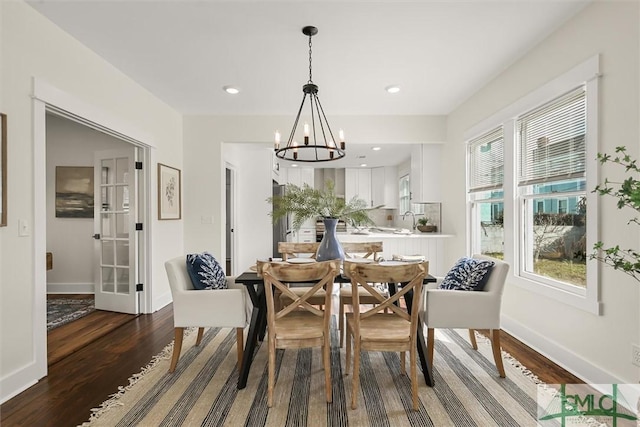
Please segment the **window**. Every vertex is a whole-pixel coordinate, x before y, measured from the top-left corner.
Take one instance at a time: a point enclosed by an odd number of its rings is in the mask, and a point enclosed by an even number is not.
[[[400,214],[411,210],[410,195],[410,187],[409,174],[402,176],[399,180],[399,208]]]
[[[586,112],[586,91],[584,85],[536,109],[519,117],[516,123],[517,134],[518,192],[521,207],[522,233],[519,247],[522,274],[536,276],[535,280],[552,283],[561,286],[586,287],[586,209],[580,209],[582,200],[586,200],[585,162]]]
[[[500,258],[504,258],[504,205],[503,201],[504,159],[504,145],[503,130],[502,126],[470,141],[468,147],[469,169],[469,195],[471,206],[471,240],[472,252],[477,252]]]
[[[601,311],[598,281],[598,262],[586,261],[588,249],[598,241],[597,216],[598,196],[590,191],[597,185],[598,88],[599,56],[594,56],[525,96],[467,131],[468,239],[469,253],[484,253],[503,258],[511,265],[510,279],[515,285],[598,315]]]

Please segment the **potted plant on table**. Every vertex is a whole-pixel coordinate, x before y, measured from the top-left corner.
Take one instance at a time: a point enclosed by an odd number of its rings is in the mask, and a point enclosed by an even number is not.
[[[417,228],[419,231],[424,232],[436,232],[437,230],[437,226],[433,224],[430,223],[430,218],[426,217],[422,218],[419,218],[417,222],[418,223]]]
[[[369,209],[365,200],[355,197],[348,201],[336,196],[334,182],[327,179],[324,190],[317,190],[305,184],[301,187],[287,183],[284,195],[270,197],[266,200],[273,205],[273,210],[270,214],[274,222],[288,214],[293,214],[293,228],[298,231],[304,222],[310,219],[322,218],[324,222],[325,232],[319,248],[316,259],[320,261],[332,259],[344,259],[344,252],[336,236],[336,228],[338,220],[343,220],[350,224],[374,224],[369,215]]]

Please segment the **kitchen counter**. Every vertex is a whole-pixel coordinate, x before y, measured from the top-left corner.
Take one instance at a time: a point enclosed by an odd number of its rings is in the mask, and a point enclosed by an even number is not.
[[[454,235],[438,233],[421,233],[403,234],[376,232],[372,232],[369,234],[353,234],[348,232],[346,233],[337,233],[338,240],[342,242],[360,242],[381,241],[383,245],[383,250],[380,256],[387,260],[392,259],[393,255],[424,255],[429,262],[429,274],[436,276],[444,276],[448,270],[444,265],[444,244],[448,238],[454,237]]]
[[[349,232],[344,233],[336,233],[340,241],[372,241],[381,238],[407,238],[411,239],[416,238],[450,238],[455,236],[451,234],[436,233],[424,233],[420,232],[407,234],[403,233],[394,233],[372,232],[368,234],[364,234]],[[352,236],[354,239],[350,239]]]

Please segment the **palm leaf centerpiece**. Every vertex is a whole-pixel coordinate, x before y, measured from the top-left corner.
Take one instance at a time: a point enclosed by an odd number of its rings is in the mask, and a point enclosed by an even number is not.
[[[284,195],[270,197],[266,200],[273,205],[273,210],[270,214],[274,222],[292,213],[293,219],[292,225],[295,230],[299,230],[305,221],[310,219],[327,218],[342,220],[352,225],[359,226],[373,223],[368,214],[368,205],[366,201],[355,196],[347,202],[342,198],[338,198],[335,194],[335,183],[327,179],[324,190],[317,190],[304,183],[302,187],[287,183]]]

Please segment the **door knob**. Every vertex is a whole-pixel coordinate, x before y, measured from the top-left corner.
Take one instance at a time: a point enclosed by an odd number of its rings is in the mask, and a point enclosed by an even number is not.
[[[100,240],[101,236],[100,234],[94,234],[92,237],[97,240]]]

